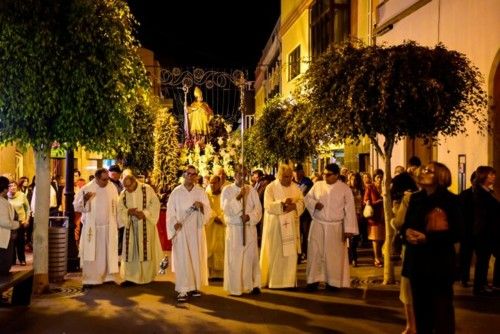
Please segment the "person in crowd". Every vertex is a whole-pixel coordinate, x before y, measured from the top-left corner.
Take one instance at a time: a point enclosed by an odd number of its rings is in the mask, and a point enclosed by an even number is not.
[[[33,198],[35,187],[35,176],[33,176],[32,180],[28,187],[27,197],[28,201],[30,204],[30,211],[29,222],[26,231],[26,248],[28,252],[32,252],[33,250],[33,240],[32,235],[33,237],[34,221],[34,213],[33,209],[34,207],[33,202]]]
[[[307,287],[310,292],[317,289],[320,282],[326,282],[328,289],[334,290],[338,288],[350,286],[350,272],[347,245],[346,239],[359,233],[353,194],[350,188],[344,182],[340,181],[340,167],[334,163],[326,165],[323,175],[325,180],[317,182],[306,196],[304,200],[307,208],[311,214],[312,220],[309,242],[307,269]]]
[[[188,165],[184,172],[184,183],[176,187],[172,192],[167,203],[167,234],[169,239],[172,240],[172,271],[175,272],[175,289],[178,293],[177,297],[177,301],[181,303],[188,299],[189,294],[193,297],[197,297],[201,296],[200,288],[208,283],[207,251],[204,226],[210,217],[211,213],[210,204],[205,190],[196,183],[198,173],[194,166]]]
[[[222,193],[222,202],[225,219],[227,225],[225,243],[226,241],[224,268],[224,290],[228,292],[232,295],[240,295],[243,293],[260,294],[261,279],[257,239],[257,231],[256,226],[260,221],[262,214],[262,207],[256,190],[250,186],[245,184],[246,173],[246,169],[240,166],[235,170],[235,182],[224,189]]]
[[[205,226],[205,230],[207,243],[207,258],[209,275],[209,279],[218,280],[224,278],[224,265],[225,243],[226,224],[222,207],[221,192],[221,180],[219,176],[213,175],[210,179],[210,186],[207,190],[207,194],[210,204],[211,210],[211,214],[208,222]]]
[[[374,267],[383,267],[382,258],[382,245],[385,239],[385,225],[382,191],[382,177],[380,173],[375,175],[373,184],[368,174],[365,174],[366,181],[365,186],[364,203],[372,206],[374,212],[373,216],[367,218],[368,226],[368,240],[372,241],[374,257]]]
[[[409,279],[402,272],[400,282],[400,291],[399,300],[403,303],[406,317],[406,326],[402,334],[416,334],[416,328],[415,317],[413,309],[412,293]],[[395,229],[397,238],[402,239],[400,232],[405,220],[407,210],[412,193],[418,190],[418,188],[414,190],[409,190],[405,192],[397,208],[393,222],[393,228]],[[401,257],[404,262],[405,246],[403,243],[401,253]],[[417,175],[418,169],[414,170],[415,176]]]
[[[9,202],[15,210],[17,214],[19,225],[14,242],[13,265],[15,265],[18,259],[21,266],[26,266],[25,243],[25,236],[27,228],[29,224],[30,208],[29,203],[26,196],[23,192],[18,191],[18,187],[16,181],[12,181],[9,183],[8,198]]]
[[[455,244],[459,242],[462,231],[462,224],[458,196],[453,194],[447,189],[451,184],[451,172],[444,164],[434,161],[426,165],[419,174],[418,181],[421,190],[411,195],[403,226],[401,230],[405,240],[406,247],[403,264],[402,275],[409,278],[412,292],[413,307],[415,315],[417,333],[455,333],[455,322],[453,302],[453,285],[455,273]]]
[[[29,186],[29,178],[25,176],[22,176],[18,181],[17,183],[18,187],[18,191],[22,192],[23,193],[27,196],[28,196]]]
[[[352,191],[354,200],[356,216],[358,227],[358,233],[360,230],[360,223],[364,217],[362,216],[362,212],[364,191],[361,174],[357,172],[349,175],[348,185]],[[352,267],[357,267],[358,263],[358,258],[357,249],[360,239],[361,233],[353,235],[349,238],[348,248],[349,258],[349,262],[354,266]]]
[[[407,171],[403,170],[396,175],[391,181],[391,186],[390,191],[392,203],[392,209],[394,214],[396,215],[403,198],[405,192],[414,192],[418,189],[417,185],[416,180],[413,174],[408,171],[414,171],[414,167],[419,167],[421,164],[419,157],[414,156],[409,159]],[[397,233],[394,233],[394,237],[391,241],[391,246],[392,256],[397,256],[401,254],[402,240],[399,234]],[[395,232],[399,229],[394,228],[394,220],[392,220],[390,226],[395,229]]]
[[[84,289],[88,289],[95,285],[101,284],[104,282],[116,282],[117,277],[119,260],[118,255],[118,236],[117,207],[118,193],[115,186],[109,182],[109,175],[107,169],[101,168],[96,170],[94,180],[83,187],[76,195],[73,204],[75,211],[82,213],[83,228],[80,240],[80,262],[82,270],[82,281]]]
[[[123,184],[121,180],[122,174],[124,174],[123,171],[119,165],[115,164],[116,165],[111,165],[108,170],[110,183],[116,187],[118,194],[122,194],[121,193],[124,189]],[[118,235],[118,253],[120,257],[122,254],[123,246],[122,248],[123,242],[124,226],[122,225],[123,226],[119,226]]]
[[[290,166],[282,164],[278,169],[278,179],[269,184],[265,190],[264,207],[265,211],[264,218],[260,264],[262,279],[262,286],[266,286],[270,288],[296,288],[297,261],[298,256],[301,252],[300,248],[299,231],[299,218],[304,210],[304,204],[302,192],[298,186],[292,182],[293,175],[293,171]]]
[[[304,210],[304,211],[300,216],[300,231],[301,249],[302,253],[300,255],[299,259],[299,263],[305,262],[307,258],[308,240],[310,226],[311,222],[311,218],[310,214],[308,210]],[[294,177],[293,182],[297,184],[301,190],[304,196],[309,192],[313,185],[312,180],[306,176],[302,164],[297,164],[294,169]]]
[[[474,205],[474,224],[473,228],[474,232],[476,262],[473,286],[473,293],[476,295],[490,295],[493,291],[488,285],[488,272],[491,254],[496,257],[493,272],[493,285],[500,289],[500,260],[497,259],[500,255],[500,209],[498,200],[496,199],[492,188],[496,179],[496,172],[494,168],[490,166],[479,166],[476,170],[476,177],[473,189]]]
[[[118,201],[118,213],[119,225],[124,226],[125,230],[123,243],[124,249],[121,260],[120,272],[124,281],[122,285],[144,284],[152,282],[156,275],[163,256],[158,233],[156,227],[160,211],[160,203],[158,198],[152,187],[147,184],[139,182],[134,175],[128,175],[123,180],[124,191],[120,195]]]
[[[461,205],[463,215],[464,231],[460,242],[459,259],[459,273],[458,273],[460,281],[463,287],[469,287],[470,275],[470,270],[474,247],[474,197],[473,188],[476,176],[475,170],[470,177],[471,186],[459,194],[460,205]]]
[[[19,227],[19,223],[15,218],[15,210],[9,202],[8,199],[9,183],[9,179],[3,176],[0,176],[0,276],[4,276],[8,275],[12,265],[12,261],[14,250],[14,242],[16,231]]]

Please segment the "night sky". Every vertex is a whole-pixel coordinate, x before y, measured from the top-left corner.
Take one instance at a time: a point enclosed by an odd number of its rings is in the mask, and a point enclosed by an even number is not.
[[[128,0],[130,8],[136,19],[140,23],[137,36],[143,47],[150,49],[154,52],[162,67],[198,67],[221,70],[238,69],[247,70],[251,78],[279,16],[280,0],[253,0],[249,1],[231,0],[200,0],[196,1],[176,0],[166,1]]]

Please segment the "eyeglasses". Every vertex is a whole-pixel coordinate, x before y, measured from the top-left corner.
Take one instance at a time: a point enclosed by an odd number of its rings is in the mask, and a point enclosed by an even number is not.
[[[324,176],[327,177],[334,175],[334,173],[323,173]]]
[[[428,167],[426,167],[422,169],[422,173],[430,174],[434,174],[435,172],[434,170]]]
[[[196,172],[192,173],[193,172],[186,172],[186,175],[189,176],[195,176],[198,174]]]

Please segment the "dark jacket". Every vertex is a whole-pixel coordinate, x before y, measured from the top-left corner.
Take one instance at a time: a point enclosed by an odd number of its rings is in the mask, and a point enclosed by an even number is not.
[[[496,255],[500,255],[500,205],[498,200],[493,195],[493,193],[488,191],[481,186],[476,186],[474,189],[474,224],[473,229],[475,238],[479,240],[488,247],[491,247],[492,252]]]
[[[403,266],[403,275],[410,278],[417,277],[424,279],[427,277],[437,284],[449,284],[453,282],[456,266],[454,244],[461,239],[463,232],[463,226],[458,197],[445,189],[438,189],[433,194],[429,195],[422,190],[412,194],[402,230],[402,235],[405,239],[407,229],[410,228],[426,234],[426,243],[415,245],[409,243],[404,240],[407,246]],[[426,232],[427,219],[428,215],[436,208],[443,210],[446,215],[449,228],[447,231],[432,232]]]

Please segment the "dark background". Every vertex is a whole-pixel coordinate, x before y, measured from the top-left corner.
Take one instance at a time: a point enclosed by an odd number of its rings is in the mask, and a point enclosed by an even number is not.
[[[248,73],[249,78],[253,78],[255,70],[266,44],[279,17],[280,0],[252,0],[248,1],[234,0],[206,0],[202,1],[170,0],[151,1],[143,0],[128,0],[131,11],[136,19],[140,24],[136,35],[142,46],[154,52],[162,67],[197,67],[220,70],[241,69]]]

